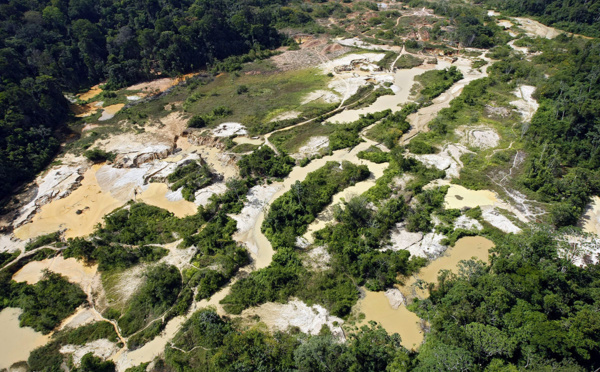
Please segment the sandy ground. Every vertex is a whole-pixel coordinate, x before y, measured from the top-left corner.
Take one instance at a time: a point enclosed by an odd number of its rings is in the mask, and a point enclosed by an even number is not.
[[[270,122],[274,122],[297,118],[302,113],[299,111],[295,111],[294,110],[290,111],[284,112],[276,116],[272,119],[271,118]]]
[[[82,176],[87,167],[84,165],[79,166],[75,165],[62,165],[51,168],[48,172],[37,177],[33,187],[35,194],[27,204],[20,208],[19,213],[12,222],[13,226],[18,226],[26,222],[35,214],[39,207],[50,203],[54,200],[58,200],[67,196],[72,192],[72,190],[78,187],[83,177]]]
[[[458,178],[460,174],[460,170],[463,168],[464,164],[460,161],[460,157],[465,153],[473,153],[463,145],[459,144],[448,144],[443,147],[439,153],[435,154],[411,155],[428,166],[437,168],[437,169],[446,171],[446,179]]]
[[[486,127],[471,128],[465,127],[459,127],[456,131],[457,135],[462,137],[461,143],[467,146],[482,149],[487,149],[497,147],[500,141],[500,137],[494,129]]]
[[[329,147],[329,138],[325,136],[315,136],[310,138],[306,144],[299,148],[298,152],[291,156],[297,159],[300,159],[312,156],[318,154],[320,150]]]
[[[226,122],[219,125],[212,130],[212,135],[216,137],[228,137],[234,135],[247,135],[246,127],[239,123],[230,122]]]
[[[64,259],[61,255],[56,257],[39,261],[32,261],[30,262],[14,274],[12,279],[17,282],[26,282],[33,285],[43,278],[43,270],[48,269],[48,270],[65,276],[69,281],[80,285],[83,289],[90,288],[97,274],[97,265],[85,266],[82,262],[72,258]]]
[[[593,234],[600,235],[600,197],[594,195],[590,204],[586,207],[585,212],[579,224],[579,225],[585,232]]]
[[[316,336],[324,325],[328,326],[335,337],[340,340],[345,340],[344,334],[340,326],[344,321],[340,318],[329,315],[327,310],[319,305],[308,306],[304,302],[294,299],[285,304],[269,302],[253,308],[242,311],[242,317],[248,317],[256,315],[260,316],[260,321],[265,323],[271,330],[286,330],[290,327],[298,327],[302,332]],[[333,325],[335,321],[337,325]]]
[[[454,222],[454,225],[455,229],[474,230],[479,231],[483,229],[483,227],[480,222],[476,220],[471,218],[464,215],[460,215]]]
[[[539,105],[535,99],[532,96],[535,91],[535,87],[526,85],[522,85],[517,88],[518,89],[512,93],[520,99],[513,101],[511,101],[510,104],[516,107],[517,111],[521,114],[525,122],[530,122],[533,116],[536,112],[539,107]]]
[[[96,356],[101,358],[101,359],[105,360],[115,353],[120,349],[115,343],[111,342],[107,339],[100,339],[89,342],[84,345],[65,345],[61,347],[60,352],[64,354],[70,354],[72,355],[75,366],[79,366],[84,355],[91,352]]]
[[[317,246],[310,250],[307,254],[304,264],[308,266],[312,270],[319,271],[323,271],[329,268],[329,263],[331,259],[331,255],[327,251],[326,247],[322,246]]]
[[[448,247],[440,243],[446,236],[436,233],[430,233],[424,234],[421,232],[407,232],[403,223],[399,223],[392,231],[390,236],[391,244],[381,249],[384,250],[407,250],[412,254],[410,255],[433,259],[440,256]]]
[[[43,335],[32,328],[28,327],[23,328],[19,327],[19,317],[22,312],[20,308],[4,308],[0,313],[0,324],[2,331],[2,335],[0,338],[0,369],[8,368],[13,364],[20,361],[26,361],[31,351],[38,347],[42,346],[48,342],[50,335]]]
[[[527,36],[534,37],[538,36],[544,38],[551,39],[557,36],[563,32],[551,27],[546,26],[536,21],[526,18],[520,17],[516,17],[515,20],[519,23],[520,27],[524,29],[527,35]]]
[[[318,90],[307,94],[302,100],[302,104],[306,104],[313,101],[319,100],[326,103],[333,103],[340,102],[341,98],[338,94],[331,91],[325,90]]]

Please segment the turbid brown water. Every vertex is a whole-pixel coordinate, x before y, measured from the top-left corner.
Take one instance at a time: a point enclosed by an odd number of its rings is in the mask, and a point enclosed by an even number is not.
[[[366,291],[366,297],[360,300],[354,308],[365,314],[365,318],[360,324],[365,324],[371,320],[376,321],[390,333],[399,333],[402,339],[402,345],[409,349],[418,348],[422,342],[424,337],[420,326],[421,322],[417,315],[409,311],[404,305],[400,305],[397,309],[393,309],[384,293]],[[468,260],[474,257],[479,260],[488,262],[489,250],[495,245],[485,237],[476,236],[460,238],[453,247],[448,249],[443,256],[431,262],[412,277],[407,280],[403,286],[397,286],[407,299],[416,297],[425,299],[428,295],[427,291],[414,287],[418,280],[422,280],[426,282],[436,283],[438,275],[440,270],[450,270],[457,273],[460,260]]]
[[[31,351],[36,348],[42,346],[48,342],[50,336],[42,334],[29,327],[19,327],[19,322],[18,318],[23,310],[16,308],[5,308],[0,313],[0,328],[2,333],[0,337],[0,369],[8,368],[13,364],[20,361],[26,361]]]

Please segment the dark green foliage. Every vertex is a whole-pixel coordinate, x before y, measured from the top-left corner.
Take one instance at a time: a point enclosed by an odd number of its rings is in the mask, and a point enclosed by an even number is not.
[[[334,194],[349,186],[366,179],[370,173],[365,165],[357,166],[349,162],[344,162],[340,164],[336,162],[328,162],[325,166],[309,174],[303,182],[296,182],[289,191],[273,202],[269,211],[265,218],[261,229],[272,243],[274,248],[294,246],[295,237],[303,234],[310,223],[314,220],[318,213],[330,203]]]
[[[297,291],[301,283],[300,276],[306,272],[296,253],[290,248],[280,248],[278,252],[273,256],[273,261],[268,267],[252,272],[248,277],[241,279],[234,283],[229,294],[221,301],[227,311],[234,314],[239,314],[243,310],[249,307],[254,306],[271,301],[277,301],[284,302]]]
[[[84,156],[91,161],[95,163],[101,163],[107,161],[114,161],[116,155],[113,153],[104,151],[104,150],[97,148],[93,148],[95,149],[85,151]]]
[[[409,353],[400,344],[400,338],[397,334],[389,335],[382,327],[373,325],[364,326],[355,332],[347,334],[347,342],[341,343],[326,332],[317,336],[304,336],[296,337],[289,333],[276,332],[272,334],[261,331],[257,328],[243,329],[236,327],[232,321],[218,316],[213,309],[202,309],[197,312],[182,327],[174,339],[172,346],[167,346],[165,353],[166,364],[178,371],[307,371],[365,371],[406,370],[410,363]]]
[[[58,372],[62,371],[63,356],[60,352],[61,344],[56,341],[52,341],[45,345],[35,349],[31,352],[27,361],[29,367],[32,371],[49,372]]]
[[[249,155],[243,155],[238,164],[240,172],[240,176],[245,178],[251,176],[264,178],[267,177],[282,178],[288,175],[295,164],[295,160],[287,155],[276,156],[278,155],[268,146],[262,146]]]
[[[387,147],[391,149],[395,147],[400,137],[410,128],[410,124],[406,121],[406,117],[417,110],[418,106],[412,103],[406,105],[399,111],[389,115],[382,120],[371,129],[369,131],[367,135],[374,140],[384,144]]]
[[[52,233],[40,236],[34,239],[25,245],[25,251],[33,250],[39,248],[43,246],[50,245],[57,242],[60,242],[61,236],[61,232]]]
[[[20,253],[21,252],[17,251],[13,253],[12,254],[7,252],[0,252],[0,268],[1,268],[6,264],[7,264],[17,258],[20,254]]]
[[[389,154],[383,151],[379,148],[375,146],[372,146],[367,149],[368,150],[360,151],[357,155],[358,158],[368,160],[378,164],[390,161],[389,160]]]
[[[600,3],[593,1],[575,0],[568,3],[568,6],[560,0],[548,0],[540,2],[531,0],[520,1],[514,0],[486,0],[485,4],[507,12],[508,14],[516,16],[530,15],[535,16],[544,24],[563,29],[567,31],[595,37],[600,37],[600,24],[598,18],[600,11]]]
[[[349,275],[360,285],[364,285],[371,290],[376,291],[382,290],[397,282],[397,277],[407,275],[422,265],[422,260],[409,260],[411,254],[407,251],[380,251],[383,242],[387,239],[390,229],[398,222],[402,221],[408,212],[408,208],[403,199],[391,199],[375,212],[368,207],[367,199],[363,197],[355,197],[336,209],[334,213],[337,223],[317,232],[315,236],[319,244],[325,244],[332,257],[332,267],[335,271]]]
[[[432,154],[436,153],[436,151],[435,147],[431,146],[431,145],[423,141],[415,139],[412,139],[407,146],[407,147],[410,152],[414,154]]]
[[[559,244],[549,231],[537,227],[525,230],[523,234],[498,236],[489,265],[470,261],[462,264],[458,275],[443,271],[439,277],[439,286],[430,289],[430,297],[413,305],[413,309],[423,318],[429,319],[432,329],[418,355],[419,371],[427,371],[441,368],[450,369],[452,365],[478,365],[480,369],[495,365],[511,366],[518,370],[529,368],[536,370],[544,370],[551,365],[563,366],[561,370],[593,370],[597,368],[600,355],[600,315],[594,310],[598,305],[598,290],[600,283],[600,273],[596,264],[581,269],[558,255]]]
[[[61,343],[61,344],[82,345],[92,341],[105,338],[112,342],[117,342],[118,340],[117,334],[112,323],[105,321],[100,321],[85,325],[75,329],[60,332],[53,335],[53,338]]]
[[[207,123],[203,116],[199,115],[193,115],[188,122],[188,127],[195,128],[201,128],[205,127]]]
[[[75,372],[114,372],[116,367],[113,361],[104,361],[100,358],[95,356],[92,352],[85,354],[81,360],[79,367],[73,370]]]
[[[167,177],[167,181],[171,184],[170,188],[174,191],[182,187],[182,194],[185,200],[191,201],[195,201],[195,193],[199,190],[211,184],[213,180],[214,176],[211,172],[207,164],[201,164],[197,161],[192,161],[179,167]]]
[[[393,66],[396,68],[401,69],[408,69],[419,66],[424,63],[423,59],[413,56],[409,54],[405,54],[400,57],[396,62],[397,63]]]
[[[384,69],[389,69],[392,63],[398,56],[398,54],[390,51],[391,52],[386,52],[385,56],[379,61],[377,63],[378,66]]]
[[[330,149],[333,151],[349,147],[351,148],[359,144],[363,140],[359,137],[362,130],[370,125],[387,117],[392,117],[391,110],[386,110],[384,111],[371,114],[361,115],[361,119],[349,124],[336,124],[333,133],[329,136],[330,144]]]
[[[456,66],[450,66],[452,67],[442,70],[431,70],[415,77],[415,80],[421,84],[422,88],[419,93],[422,98],[426,101],[430,101],[451,87],[456,82],[463,79],[463,74],[458,70]]]
[[[20,320],[20,327],[28,326],[45,334],[49,333],[67,317],[73,313],[76,308],[86,301],[86,296],[79,286],[68,282],[65,278],[58,274],[47,271],[39,282],[33,285],[11,281],[11,274],[4,271],[0,277],[0,309],[7,307],[20,307],[23,311]]]
[[[124,336],[130,335],[144,327],[148,322],[160,316],[168,310],[176,301],[182,285],[181,276],[178,269],[173,266],[168,266],[164,264],[151,267],[145,274],[145,281],[143,285],[133,297],[128,307],[118,321],[119,326]]]

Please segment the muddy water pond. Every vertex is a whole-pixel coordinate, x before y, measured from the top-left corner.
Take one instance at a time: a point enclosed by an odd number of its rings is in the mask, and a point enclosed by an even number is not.
[[[102,191],[98,184],[95,174],[102,165],[95,165],[86,171],[80,187],[75,190],[68,196],[42,206],[31,222],[24,225],[15,230],[15,236],[22,240],[25,240],[64,229],[66,238],[86,236],[92,233],[96,224],[100,223],[105,215],[124,204],[114,198],[107,192]]]
[[[147,188],[147,189],[137,196],[137,201],[143,202],[147,204],[159,207],[167,210],[171,212],[176,216],[181,218],[187,216],[195,214],[197,211],[197,207],[195,204],[184,199],[175,198],[175,200],[171,200],[170,195],[173,194],[166,184],[162,183],[150,183]]]
[[[367,295],[356,304],[355,309],[365,314],[365,318],[360,324],[365,324],[373,319],[390,333],[399,333],[402,339],[402,345],[409,349],[417,349],[423,341],[424,335],[421,329],[421,321],[415,313],[409,312],[405,305],[401,305],[396,309],[392,308],[384,292],[375,292],[365,291]],[[489,250],[495,245],[485,237],[476,236],[460,238],[453,247],[448,249],[443,256],[433,261],[405,282],[403,286],[397,286],[407,299],[418,297],[423,298],[427,297],[427,291],[419,289],[415,285],[419,279],[427,282],[436,282],[440,270],[446,269],[454,272],[458,272],[458,265],[461,260],[468,260],[474,257],[479,260],[488,262]]]
[[[38,347],[42,346],[48,342],[50,335],[44,335],[29,327],[19,327],[19,316],[23,310],[16,308],[5,308],[0,313],[0,328],[2,332],[0,339],[0,369],[7,369],[14,363],[27,360],[31,351]]]

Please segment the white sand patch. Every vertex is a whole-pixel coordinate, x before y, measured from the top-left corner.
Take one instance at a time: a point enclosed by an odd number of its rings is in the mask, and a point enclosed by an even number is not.
[[[385,57],[385,53],[351,53],[327,62],[319,66],[323,69],[324,73],[334,72],[334,68],[337,67],[350,65],[352,61],[359,60],[366,60],[372,63],[376,63]]]
[[[404,296],[400,290],[396,288],[392,288],[385,291],[385,295],[389,302],[391,307],[395,310],[397,310],[400,306],[405,304],[406,300]]]
[[[534,37],[538,36],[543,38],[552,39],[563,32],[554,28],[541,24],[541,23],[528,18],[521,17],[517,17],[513,19],[515,19],[526,32],[527,36]]]
[[[485,127],[477,128],[469,128],[464,126],[457,128],[456,133],[458,136],[462,137],[462,143],[469,146],[481,149],[485,149],[497,147],[500,141],[500,137],[494,129]]]
[[[326,103],[336,103],[341,101],[340,96],[335,93],[331,91],[325,90],[318,90],[307,94],[302,100],[302,104],[306,104],[313,101],[320,100]]]
[[[297,118],[302,113],[299,111],[288,111],[280,114],[271,119],[270,122],[274,122]]]
[[[510,29],[513,25],[513,23],[508,20],[499,20],[497,23],[498,25],[507,29]]]
[[[215,128],[212,131],[213,136],[220,137],[228,137],[234,135],[247,135],[246,127],[241,124],[233,122],[227,122],[219,125]]]
[[[127,100],[132,101],[137,101],[141,99],[142,99],[142,97],[135,95],[131,96],[126,96]]]
[[[139,264],[122,272],[118,277],[117,285],[113,288],[116,302],[120,304],[126,303],[131,297],[141,286],[144,282],[144,272],[147,266],[144,264]]]
[[[536,112],[539,107],[538,103],[532,96],[536,88],[532,86],[525,85],[521,85],[512,93],[520,99],[513,101],[511,101],[510,104],[516,107],[517,111],[521,114],[525,122],[530,122],[533,116]]]
[[[440,170],[446,170],[446,179],[458,178],[460,174],[460,171],[464,165],[460,160],[460,157],[464,154],[472,152],[463,145],[455,144],[448,144],[437,154],[410,155],[412,156],[426,165],[430,167],[434,167]]]
[[[0,234],[0,252],[13,253],[13,252],[22,251],[26,245],[26,241],[23,241],[14,237],[14,236],[6,234]]]
[[[96,356],[104,360],[108,358],[117,352],[119,348],[115,343],[111,342],[107,339],[101,339],[89,342],[84,345],[65,345],[61,347],[60,352],[64,354],[71,354],[73,358],[73,361],[76,366],[79,366],[84,355],[91,352]]]
[[[83,179],[84,167],[72,166],[59,166],[53,168],[45,174],[38,176],[34,182],[37,186],[37,190],[32,200],[21,208],[19,212],[19,216],[15,219],[13,226],[19,226],[31,218],[36,212],[38,208],[55,200],[64,198],[80,185],[80,181]]]
[[[586,208],[579,225],[585,232],[600,235],[600,197],[594,195],[590,204]]]
[[[475,230],[479,231],[483,229],[483,227],[479,221],[461,214],[455,221],[454,224],[454,228],[456,229]]]
[[[309,139],[308,143],[303,146],[299,148],[298,153],[292,155],[293,158],[299,159],[307,157],[318,154],[320,150],[329,147],[329,138],[325,136],[314,136]]]
[[[321,271],[325,270],[329,268],[329,263],[331,259],[331,255],[326,250],[325,246],[317,246],[308,252],[307,256],[307,260],[304,261],[310,269],[316,271]]]
[[[364,49],[374,50],[378,50],[382,49],[382,45],[374,45],[363,41],[357,38],[351,38],[347,39],[337,40],[337,43],[344,46],[351,47],[356,47]]]
[[[60,330],[69,329],[74,329],[86,325],[90,324],[97,320],[97,313],[92,310],[92,309],[80,306],[73,315],[65,319],[60,326]]]
[[[369,76],[359,76],[357,77],[348,77],[343,79],[337,80],[332,81],[328,86],[346,99],[350,97],[356,93],[360,87],[364,86],[368,84]]]
[[[502,15],[498,12],[493,10],[488,10],[487,13],[487,15],[491,17],[494,16],[498,16]]]
[[[585,267],[591,264],[597,264],[600,260],[600,239],[597,234],[586,233],[582,233],[575,231],[573,231],[558,238],[559,242],[559,254],[563,257],[569,259],[574,264],[580,267]]]
[[[158,263],[163,263],[174,266],[181,270],[187,267],[198,250],[194,246],[182,249],[177,247],[183,240],[179,240],[172,243],[163,245],[161,246],[169,251],[168,255],[162,258]]]
[[[98,184],[103,191],[108,192],[116,199],[125,202],[134,199],[136,189],[144,185],[144,177],[148,171],[147,167],[139,168],[115,168],[106,164],[96,171],[96,177]]]
[[[442,245],[441,242],[445,237],[444,235],[433,233],[424,234],[421,232],[408,232],[405,227],[405,223],[398,223],[391,234],[391,244],[381,249],[384,250],[392,250],[396,251],[401,250],[407,250],[414,256],[430,258],[435,258],[442,254],[447,248],[447,246]]]
[[[201,205],[204,206],[208,205],[210,201],[210,197],[214,195],[220,195],[226,192],[227,188],[226,183],[218,182],[220,183],[215,183],[197,191],[195,197],[194,203],[199,206]]]
[[[407,231],[404,227],[405,223],[398,223],[391,233],[391,245],[386,247],[382,248],[382,251],[388,250],[392,250],[396,251],[401,250],[406,250],[410,247],[420,242],[423,238],[423,233],[419,232],[411,232]]]
[[[514,233],[516,234],[521,232],[521,229],[517,226],[505,216],[500,213],[492,206],[485,206],[481,207],[482,211],[482,217],[485,221],[489,223],[495,227],[506,233]]]
[[[286,330],[290,327],[298,327],[303,332],[312,335],[317,335],[320,331],[323,325],[328,326],[335,337],[341,340],[345,339],[343,332],[340,326],[344,321],[340,318],[329,315],[327,310],[319,305],[314,305],[310,307],[300,300],[295,299],[285,304],[275,303],[269,302],[258,307],[249,309],[242,312],[242,317],[248,317],[257,314],[260,318],[269,328],[282,331]]]

